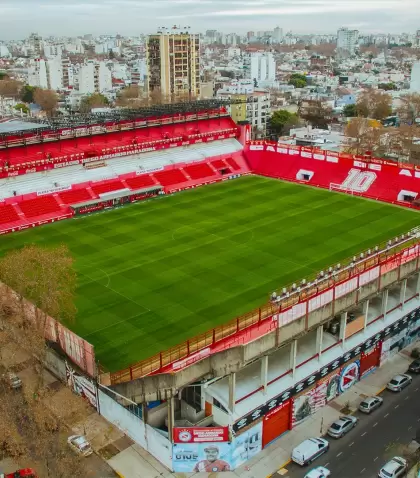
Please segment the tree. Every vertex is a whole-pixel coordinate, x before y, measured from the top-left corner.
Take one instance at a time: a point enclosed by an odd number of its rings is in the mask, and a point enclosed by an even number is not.
[[[66,443],[68,432],[65,425],[58,416],[54,415],[49,407],[51,391],[42,385],[42,365],[46,352],[45,333],[47,315],[69,320],[75,315],[74,296],[76,278],[73,268],[73,262],[66,247],[47,248],[31,245],[8,253],[0,261],[0,278],[2,282],[0,294],[0,313],[2,321],[2,329],[0,333],[0,351],[5,343],[13,349],[26,351],[33,365],[33,373],[37,376],[36,383],[25,383],[22,391],[17,393],[11,390],[6,381],[0,381],[0,452],[13,456],[22,455],[26,463],[33,463],[39,475],[51,478],[81,478],[87,476],[82,460],[75,456]],[[0,364],[3,372],[8,370],[6,363],[0,355]],[[42,310],[35,309],[31,303],[40,306]]]
[[[19,95],[20,90],[22,86],[23,85],[19,82],[15,80],[9,79],[7,77],[4,79],[0,80],[0,96],[6,97],[17,98]]]
[[[343,109],[343,115],[346,117],[353,117],[357,116],[357,109],[356,104],[347,104]]]
[[[116,103],[119,106],[131,106],[137,102],[142,99],[142,91],[138,85],[131,85],[119,91],[118,97]]]
[[[57,107],[58,101],[58,97],[55,91],[47,89],[36,88],[34,95],[34,100],[36,104],[37,104],[46,112],[47,116],[52,116]]]
[[[396,90],[398,89],[394,82],[389,82],[387,83],[382,83],[378,84],[378,88],[383,90],[388,91]]]
[[[22,103],[17,103],[19,104],[15,105],[14,109],[18,111],[21,111],[26,114],[29,114],[30,111],[28,106],[26,104]]]
[[[288,84],[293,86],[296,88],[303,88],[305,87],[307,83],[304,80],[296,78],[294,78],[289,80]]]
[[[36,88],[32,86],[28,85],[24,85],[20,93],[20,99],[25,103],[33,103],[34,101],[34,93]]]
[[[299,116],[306,121],[316,128],[326,129],[331,120],[332,109],[320,100],[312,100],[305,103],[307,103],[304,108],[301,104],[299,111]]]
[[[388,94],[378,90],[365,90],[359,97],[357,101],[357,111],[360,116],[372,118],[380,120],[384,119],[392,113],[392,97]]]
[[[270,126],[272,131],[279,135],[285,135],[289,134],[291,128],[299,124],[299,118],[297,114],[290,112],[286,110],[277,110],[279,111],[274,111],[271,117],[270,122]]]
[[[305,75],[295,73],[290,76],[288,84],[293,86],[296,88],[302,88],[306,86],[307,84],[307,79]]]
[[[94,93],[90,95],[83,98],[80,105],[80,110],[83,112],[89,112],[94,108],[100,108],[105,107],[109,105],[109,100],[103,95],[99,93]]]
[[[400,97],[400,105],[397,110],[398,115],[402,122],[410,124],[414,124],[419,117],[420,119],[420,94],[416,93],[410,93],[412,94],[407,94]]]
[[[360,117],[355,117],[350,120],[345,129],[344,133],[346,138],[346,142],[343,151],[354,154],[364,154],[368,151],[375,152],[380,145],[380,140],[384,130],[382,127],[375,126],[370,120]]]

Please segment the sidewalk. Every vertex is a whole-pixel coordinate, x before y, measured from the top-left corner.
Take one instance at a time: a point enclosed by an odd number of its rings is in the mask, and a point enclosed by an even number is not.
[[[292,449],[303,440],[311,436],[318,436],[326,432],[328,426],[342,414],[340,410],[349,404],[351,411],[357,410],[359,404],[366,396],[378,394],[382,392],[386,383],[396,374],[406,372],[409,364],[412,360],[410,356],[411,348],[417,346],[413,345],[400,352],[386,363],[386,366],[377,369],[360,382],[355,385],[347,392],[341,395],[320,410],[297,427],[283,435],[256,456],[234,471],[223,473],[223,478],[265,478],[271,476],[278,478],[282,473],[276,473],[289,463]],[[167,478],[171,477],[182,478],[190,477],[199,478],[210,478],[211,474],[205,473],[171,473],[149,454],[135,444],[108,460],[109,465],[125,478],[156,478],[160,477]]]

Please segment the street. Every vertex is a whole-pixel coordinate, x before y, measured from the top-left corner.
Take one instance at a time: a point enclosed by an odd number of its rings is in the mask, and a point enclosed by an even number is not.
[[[371,478],[376,477],[379,470],[389,459],[396,455],[395,449],[397,444],[409,444],[416,434],[416,430],[420,427],[420,377],[413,375],[413,383],[399,393],[395,393],[385,390],[381,395],[384,399],[383,406],[368,415],[358,412],[354,413],[359,419],[358,425],[341,439],[334,439],[327,436],[331,449],[324,455],[319,458],[309,467],[303,468],[293,463],[286,466],[287,472],[284,476],[291,478],[303,478],[310,469],[319,466],[324,466],[331,470],[331,477],[348,478]],[[324,433],[330,424],[325,422]]]

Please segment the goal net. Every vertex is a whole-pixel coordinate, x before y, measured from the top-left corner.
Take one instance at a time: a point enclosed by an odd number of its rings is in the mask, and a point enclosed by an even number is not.
[[[334,183],[330,183],[329,188],[330,191],[336,191],[343,192],[349,194],[354,195],[355,190],[354,189],[350,187],[346,187],[341,184]]]

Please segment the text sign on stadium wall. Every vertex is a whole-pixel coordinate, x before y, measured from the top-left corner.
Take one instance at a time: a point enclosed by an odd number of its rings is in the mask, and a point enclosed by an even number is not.
[[[229,441],[228,427],[191,427],[187,428],[173,428],[173,438],[175,443],[202,443],[221,442],[225,442]]]

